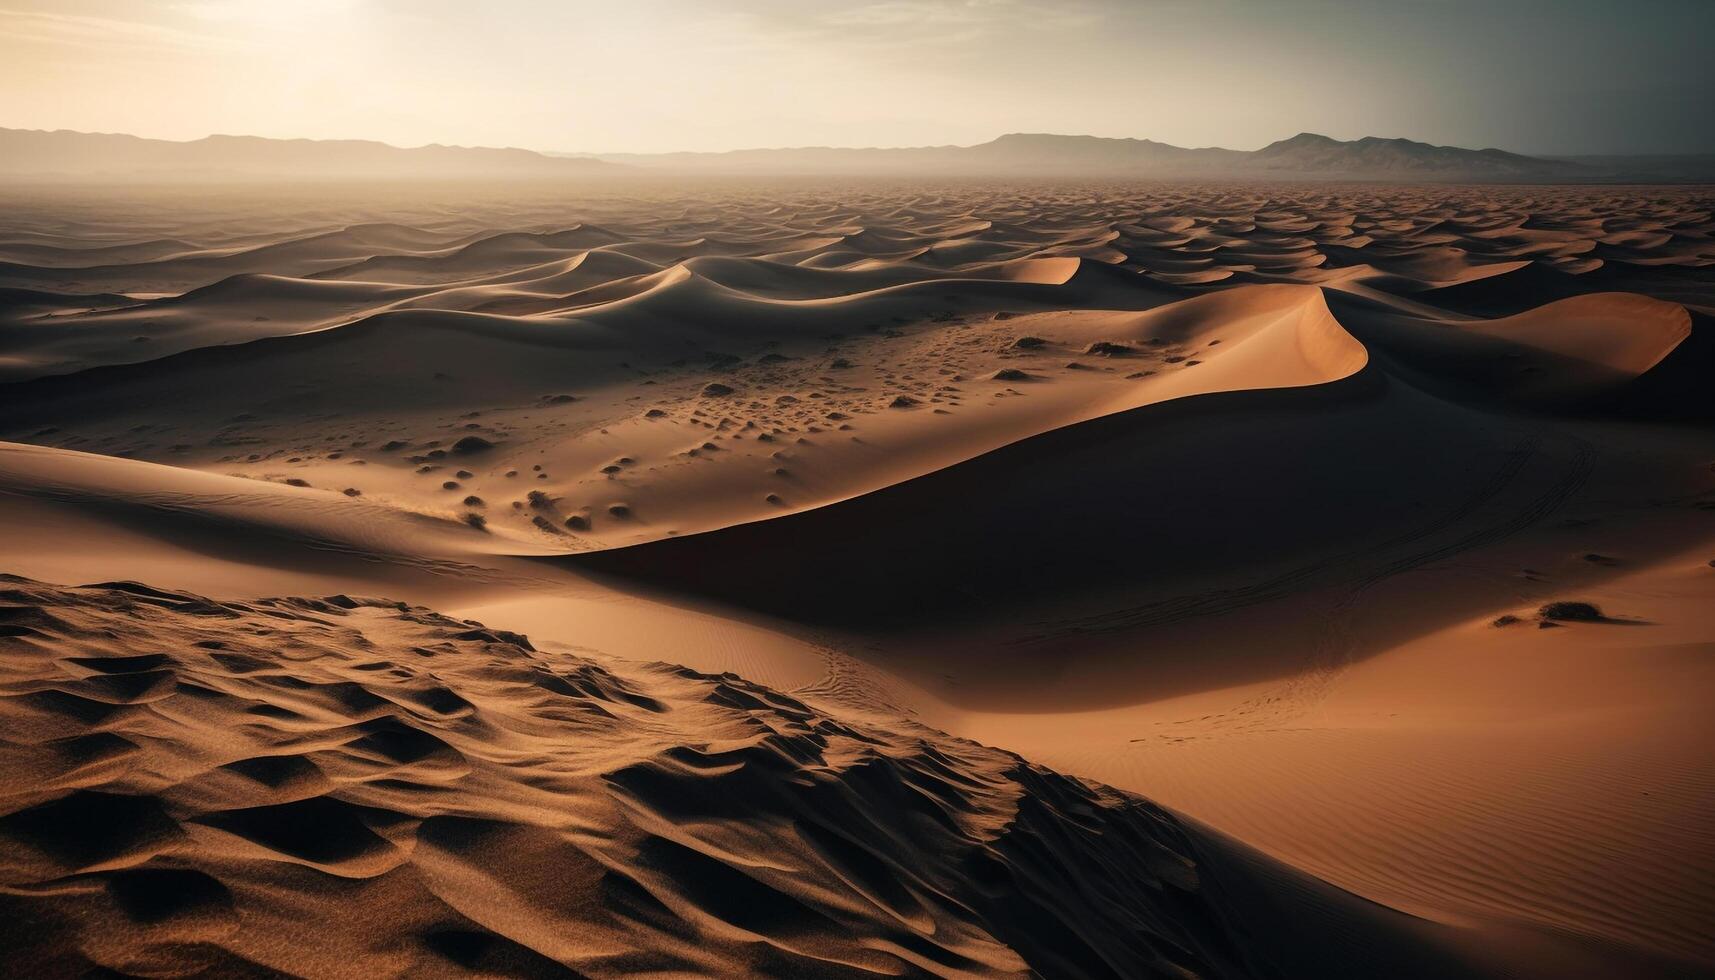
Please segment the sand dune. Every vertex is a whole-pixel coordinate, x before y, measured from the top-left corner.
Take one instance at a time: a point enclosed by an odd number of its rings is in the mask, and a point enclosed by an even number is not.
[[[948,975],[1272,975],[1284,966],[1434,976],[1471,965],[1431,944],[1437,930],[1318,887],[1184,824],[1141,799],[1035,767],[1017,757],[914,726],[890,732],[863,718],[846,719],[739,678],[661,664],[604,665],[570,654],[536,650],[527,638],[396,602],[341,596],[226,603],[126,582],[68,589],[6,578],[3,709],[8,719],[4,873],[12,965],[28,972],[444,972],[616,976],[648,972],[854,976],[905,972]],[[1332,923],[1273,909],[1246,893],[1291,894],[1296,890],[1367,934],[1372,948],[1323,945]],[[42,929],[66,935],[61,947],[37,947],[23,937]]]
[[[1390,354],[1426,386],[1459,389],[1459,396],[1565,409],[1617,397],[1641,385],[1641,379],[1675,352],[1692,334],[1691,315],[1679,305],[1632,294],[1597,293],[1571,297],[1507,317],[1451,323],[1407,315],[1363,310],[1355,303],[1343,307],[1353,324],[1363,324],[1359,334]]]
[[[0,253],[0,569],[30,578],[6,583],[6,884],[14,929],[46,936],[18,970],[399,972],[765,975],[1693,976],[1715,967],[1706,754],[1715,523],[1715,279],[1711,201],[1699,189],[1277,185],[727,184],[553,193],[430,190],[32,195],[6,211]],[[1596,602],[1599,618],[1543,618],[1554,601]],[[316,932],[315,957],[282,941]]]

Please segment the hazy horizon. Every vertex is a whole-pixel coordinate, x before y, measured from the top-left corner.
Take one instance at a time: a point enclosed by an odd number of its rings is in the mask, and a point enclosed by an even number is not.
[[[368,142],[408,150],[438,147],[475,150],[523,150],[551,157],[600,159],[687,154],[764,153],[826,150],[845,151],[888,151],[980,146],[1014,136],[1038,136],[1072,139],[1130,140],[1167,143],[1147,135],[1109,136],[1070,132],[1008,132],[963,143],[943,142],[893,145],[795,144],[740,146],[722,150],[604,151],[566,150],[547,147],[491,144],[465,144],[434,141],[427,143],[399,143],[358,136],[328,137],[279,137],[247,132],[213,132],[186,138],[154,137],[132,132],[79,130],[62,127],[14,127],[0,126],[0,130],[72,133],[97,136],[123,136],[177,143],[194,143],[210,139],[261,139],[283,141],[307,140],[313,142]],[[1254,146],[1211,144],[1204,146],[1180,146],[1184,149],[1251,152],[1303,135],[1329,136],[1307,130],[1295,130]],[[1425,144],[1408,134],[1370,134],[1342,139],[1346,143],[1366,138],[1404,139]],[[1519,151],[1506,146],[1490,147],[1466,146],[1457,149]],[[1616,154],[1538,154],[1543,157],[1626,155]],[[1667,153],[1662,155],[1700,156],[1695,150],[1681,154]]]
[[[261,0],[126,3],[119,0],[21,0],[0,10],[0,126],[193,140],[212,134],[321,139],[369,139],[397,145],[513,146],[553,153],[623,154],[768,148],[970,145],[1016,131],[1149,139],[1182,146],[1251,150],[1304,131],[1342,139],[1377,136],[1542,155],[1715,152],[1715,70],[1699,48],[1715,27],[1715,5],[1677,0],[1629,6],[1598,0],[1378,5],[1342,0],[1131,4],[1084,0],[1044,7],[1019,0],[881,0],[852,4],[744,0],[715,9],[685,0],[646,0],[627,6],[511,0],[479,15],[444,0],[303,0],[288,7]]]
[[[1715,324],[1715,0],[0,0],[0,882],[0,976],[567,977],[1544,980],[1715,976]]]

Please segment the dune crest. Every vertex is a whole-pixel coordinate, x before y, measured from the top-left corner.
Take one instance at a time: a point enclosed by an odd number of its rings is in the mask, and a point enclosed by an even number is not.
[[[546,187],[32,188],[0,197],[0,571],[0,667],[6,772],[0,820],[12,972],[495,974],[1682,977],[1708,973],[1715,855],[1705,833],[1715,425],[1715,211],[1702,188],[944,181],[709,181]],[[1333,156],[1438,158],[1433,147],[1304,138],[1276,150],[1286,171]],[[1056,144],[1022,137],[1002,149],[1036,159]]]

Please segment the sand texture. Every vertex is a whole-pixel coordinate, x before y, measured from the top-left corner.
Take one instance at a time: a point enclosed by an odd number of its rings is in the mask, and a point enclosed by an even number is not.
[[[38,188],[0,192],[0,685],[0,884],[6,973],[22,976],[392,976],[1695,977],[1715,965],[1715,200],[1705,188],[833,180],[803,177],[501,186]]]

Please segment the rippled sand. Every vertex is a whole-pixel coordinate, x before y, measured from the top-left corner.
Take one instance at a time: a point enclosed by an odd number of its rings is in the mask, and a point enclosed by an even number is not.
[[[1711,967],[1715,875],[1706,751],[1715,636],[1714,198],[1698,188],[1514,188],[724,181],[583,191],[362,188],[57,192],[4,201],[0,262],[0,568],[16,573],[0,628],[10,778],[0,802],[6,904],[32,938],[20,968],[188,971],[618,973],[1190,975],[1680,975]],[[1542,620],[1550,600],[1596,602],[1597,620]],[[388,595],[386,603],[258,596]]]

